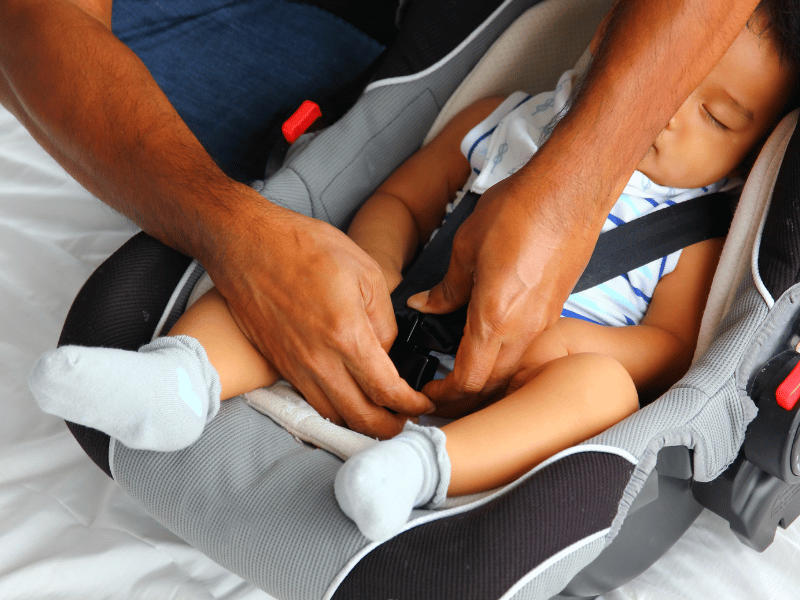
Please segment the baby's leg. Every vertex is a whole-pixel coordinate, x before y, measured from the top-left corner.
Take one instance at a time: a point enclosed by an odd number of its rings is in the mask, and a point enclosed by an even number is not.
[[[197,339],[205,350],[209,361],[218,374],[221,387],[221,399],[226,400],[257,388],[271,385],[281,376],[253,345],[240,329],[233,318],[226,301],[216,288],[212,288],[192,305],[181,317],[170,331],[169,336],[185,335]]]
[[[254,356],[254,351],[234,322],[222,297],[214,289],[204,296],[184,315],[168,337],[159,338],[135,352],[106,348],[66,346],[44,355],[36,364],[29,379],[34,396],[44,411],[105,432],[132,448],[169,451],[186,447],[195,441],[218,410],[220,400],[274,381],[277,376],[263,358]]]
[[[447,451],[453,466],[448,495],[455,496],[487,490],[509,483],[549,457],[596,435],[638,410],[638,395],[629,375],[622,365],[613,358],[600,354],[586,354],[571,355],[551,361],[535,371],[524,385],[511,394],[477,412],[446,425],[442,428],[447,438]]]
[[[634,412],[639,407],[636,391],[627,372],[616,360],[600,354],[579,354],[556,359],[539,368],[521,388],[490,406],[444,426],[441,431],[431,427],[426,442],[416,430],[405,431],[391,440],[378,443],[348,460],[337,475],[335,492],[343,511],[354,520],[364,534],[372,540],[387,539],[401,530],[413,507],[427,504],[444,485],[449,497],[489,490],[512,481],[552,455],[599,433]]]

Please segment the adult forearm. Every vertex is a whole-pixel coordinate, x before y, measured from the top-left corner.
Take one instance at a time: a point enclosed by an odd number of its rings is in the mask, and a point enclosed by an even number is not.
[[[587,204],[575,203],[572,215],[601,224],[623,187],[654,139],[685,99],[718,61],[746,23],[759,0],[621,0],[615,7],[593,65],[572,108],[531,163],[533,176],[539,179],[544,172],[561,179],[561,186],[580,191],[579,196],[593,195]],[[559,207],[566,212],[570,207]]]
[[[373,436],[388,437],[401,430],[406,417],[433,409],[430,401],[401,381],[386,353],[397,331],[383,275],[377,265],[340,231],[327,224],[275,206],[253,190],[224,176],[188,129],[138,58],[116,39],[110,30],[110,0],[0,0],[0,101],[15,113],[42,145],[83,185],[105,202],[123,212],[157,238],[201,260],[228,304],[239,328],[269,362],[325,417]],[[97,12],[80,8],[78,4],[106,9]]]
[[[19,1],[0,3],[0,100],[26,127],[37,140],[72,176],[100,199],[126,215],[148,232],[182,251],[202,259],[215,233],[201,229],[207,224],[221,221],[243,194],[258,198],[255,193],[224,176],[177,114],[144,65],[110,30],[110,15],[95,14],[64,0],[40,3]]]

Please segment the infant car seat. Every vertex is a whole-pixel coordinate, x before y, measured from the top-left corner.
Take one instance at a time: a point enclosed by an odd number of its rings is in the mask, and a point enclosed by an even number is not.
[[[240,399],[228,400],[194,445],[174,453],[132,450],[101,433],[73,423],[68,426],[92,459],[160,522],[207,555],[280,600],[383,598],[409,599],[593,597],[618,586],[650,566],[686,529],[705,505],[730,520],[733,529],[757,549],[768,545],[777,525],[788,525],[800,512],[797,413],[792,393],[797,362],[798,298],[800,209],[796,204],[800,141],[796,113],[783,120],[764,148],[743,191],[712,290],[695,361],[688,374],[665,395],[597,437],[553,457],[508,486],[437,511],[415,510],[404,532],[382,544],[369,543],[337,508],[332,481],[341,462],[334,454],[306,445]],[[459,2],[428,0],[409,4],[397,41],[355,107],[331,128],[297,143],[282,170],[253,186],[272,201],[343,228],[359,202],[433,131],[463,105],[483,95],[551,89],[560,73],[574,64],[609,4],[607,0],[520,0]],[[134,350],[169,328],[193,297],[204,270],[196,263],[140,233],[94,272],[72,305],[59,344],[108,346]]]

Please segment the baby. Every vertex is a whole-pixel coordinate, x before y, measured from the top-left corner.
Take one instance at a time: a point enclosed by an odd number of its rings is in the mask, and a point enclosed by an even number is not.
[[[502,398],[439,428],[408,424],[399,436],[376,444],[347,460],[336,477],[335,492],[341,508],[370,540],[384,540],[401,530],[413,507],[439,504],[445,497],[484,491],[509,482],[555,453],[598,434],[638,409],[638,394],[662,391],[677,380],[691,360],[708,291],[722,244],[721,239],[702,242],[570,298],[559,320],[532,342]],[[130,447],[160,450],[179,450],[196,440],[223,400],[275,382],[280,376],[240,330],[221,295],[212,288],[185,313],[168,335],[132,352],[99,348],[63,347],[42,357],[29,378],[34,395],[44,411],[105,431]],[[791,43],[774,22],[771,4],[763,1],[733,45],[658,135],[609,216],[606,229],[660,207],[722,189],[784,111],[798,69],[788,57]],[[358,212],[347,234],[382,267],[390,291],[400,282],[403,270],[444,217],[448,203],[464,185],[479,193],[523,165],[537,149],[539,133],[569,99],[572,81],[568,71],[555,92],[532,97],[518,93],[506,99],[492,98],[477,102],[457,115],[438,135],[390,176]],[[425,312],[425,293],[410,299],[408,303]],[[595,48],[602,36],[603,24],[591,44]]]

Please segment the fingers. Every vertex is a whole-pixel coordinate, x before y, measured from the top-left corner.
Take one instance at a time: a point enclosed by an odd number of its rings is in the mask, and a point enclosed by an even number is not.
[[[546,313],[539,307],[529,305],[530,299],[518,290],[502,294],[503,285],[490,279],[488,289],[481,285],[485,280],[476,282],[468,310],[464,333],[454,363],[454,369],[444,380],[433,382],[423,390],[438,406],[466,401],[472,398],[492,398],[503,392],[509,379],[515,374],[522,356],[529,344],[547,325]]]
[[[366,355],[346,365],[353,378],[358,381],[365,395],[374,403],[379,406],[384,407],[401,414],[414,416],[428,413],[434,410],[435,406],[424,394],[414,391],[399,375],[391,360],[385,352],[371,352],[367,351]]]
[[[397,325],[392,304],[387,286],[373,282],[361,285],[365,313],[374,336],[385,353],[389,351],[397,335]]]
[[[398,374],[382,345],[391,344],[394,334],[389,334],[384,342],[378,340],[365,314],[353,310],[338,324],[332,322],[326,332],[317,329],[314,346],[302,348],[293,344],[293,349],[282,352],[284,359],[289,359],[278,369],[322,416],[334,422],[373,437],[384,439],[394,436],[401,431],[408,415],[416,415],[431,411],[434,405],[422,394],[413,390]],[[390,332],[392,327],[384,326]]]
[[[388,355],[388,351],[397,335],[397,326],[390,298],[385,289],[379,286],[369,287],[362,284],[364,309],[369,324],[362,325],[360,338],[346,356],[353,357],[345,363],[350,373],[359,384],[366,395],[377,405],[388,408],[405,415],[418,415],[434,410],[434,404],[424,395],[415,391],[401,378]]]
[[[401,431],[408,415],[416,415],[431,411],[434,405],[427,397],[411,388],[401,379],[388,356],[371,333],[367,330],[365,335],[355,337],[362,341],[348,350],[346,345],[340,351],[330,354],[327,360],[318,359],[314,364],[315,373],[305,371],[294,377],[294,385],[321,414],[332,421],[373,437],[384,439],[394,436]]]
[[[293,384],[304,397],[322,416],[339,425],[347,427],[373,437],[384,439],[394,436],[402,430],[407,415],[418,414],[430,410],[433,404],[422,395],[412,390],[397,374],[386,353],[372,334],[367,319],[360,326],[332,327],[328,337],[320,335],[314,340],[320,344],[304,348],[292,340],[280,354],[275,354],[282,376]],[[337,335],[337,331],[347,331],[349,335]],[[389,360],[388,368],[380,359]],[[352,333],[357,329],[362,329],[360,334]]]
[[[442,281],[430,290],[413,295],[407,302],[408,306],[425,313],[441,314],[450,313],[466,303],[469,299],[473,283],[472,248],[459,241],[459,235],[457,234],[454,244],[448,269]],[[465,239],[462,234],[461,239]]]
[[[344,426],[369,436],[384,439],[392,437],[401,431],[406,420],[405,416],[393,413],[375,404],[364,394],[355,380],[345,370],[321,383],[311,380],[294,384],[306,399],[323,417],[340,426]]]

